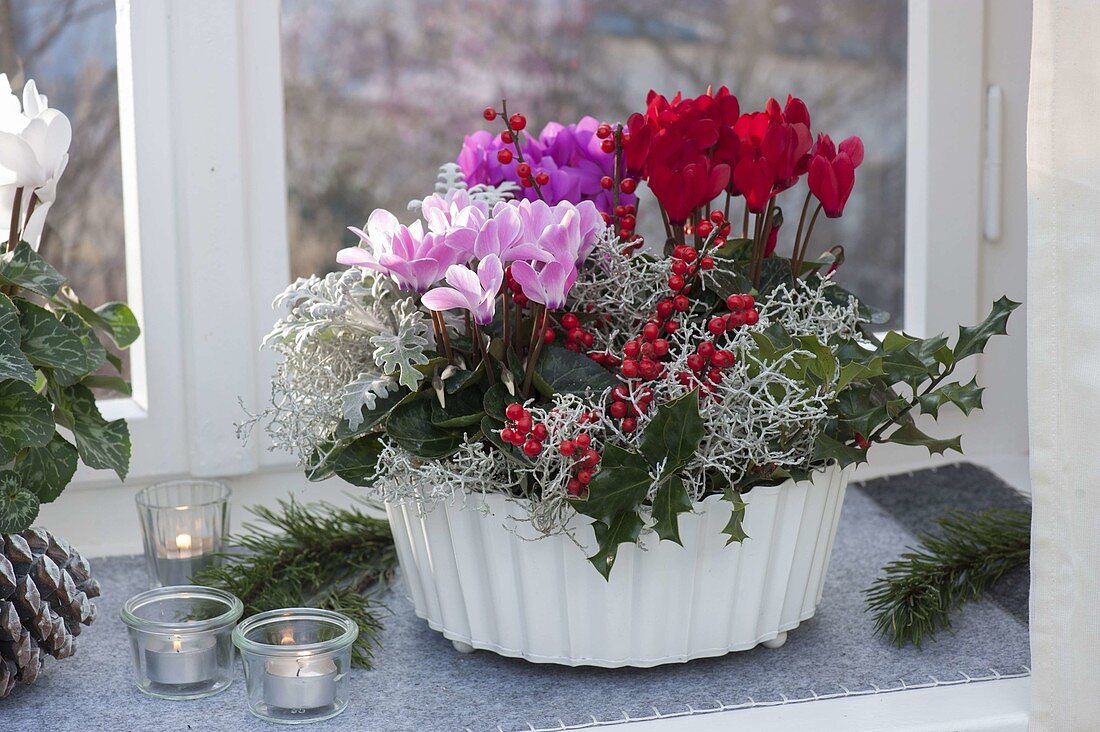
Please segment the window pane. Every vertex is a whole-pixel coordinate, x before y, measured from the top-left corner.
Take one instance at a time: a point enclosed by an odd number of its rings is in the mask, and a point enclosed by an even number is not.
[[[485,127],[479,110],[507,96],[510,108],[523,111],[536,131],[550,120],[568,123],[588,114],[611,122],[643,107],[647,90],[699,94],[709,85],[728,85],[747,109],[761,108],[768,97],[794,93],[810,105],[814,131],[827,131],[837,140],[854,134],[863,137],[867,153],[843,219],[818,222],[815,250],[843,243],[849,256],[838,278],[869,302],[890,311],[899,326],[903,296],[906,10],[905,0],[693,0],[690,4],[651,0],[563,0],[533,3],[350,0],[323,3],[283,0],[283,39],[292,271],[297,276],[332,270],[336,250],[356,241],[343,227],[361,224],[376,206],[402,212],[407,202],[429,192],[439,163],[455,159],[465,134]],[[788,222],[797,221],[799,205],[790,194],[784,197]]]

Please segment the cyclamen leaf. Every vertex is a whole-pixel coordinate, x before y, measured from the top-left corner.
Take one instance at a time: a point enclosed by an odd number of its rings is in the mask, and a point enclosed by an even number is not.
[[[431,423],[431,400],[419,398],[398,405],[390,413],[385,424],[386,433],[402,448],[419,457],[433,459],[445,457],[459,448],[464,440],[463,432],[444,430]]]
[[[36,380],[35,369],[20,348],[21,332],[19,321],[19,311],[13,302],[5,295],[0,292],[0,380],[7,379],[14,379],[34,386]]]
[[[726,545],[736,542],[742,542],[749,537],[742,527],[746,509],[746,505],[740,494],[735,490],[729,490],[723,495],[723,499],[731,503],[733,507],[730,519],[721,532],[729,536]]]
[[[21,287],[48,298],[56,294],[61,285],[65,282],[65,278],[43,259],[28,243],[20,241],[14,250],[0,257],[0,283]]]
[[[38,366],[56,369],[78,376],[99,369],[105,358],[105,351],[89,328],[73,315],[61,320],[47,310],[31,303],[20,300],[17,305],[20,312],[21,348],[31,363]]]
[[[590,390],[597,393],[619,383],[612,373],[582,353],[574,352],[559,346],[549,346],[543,350],[536,367],[536,372],[544,385],[543,391],[549,390],[548,397],[556,393],[564,393],[584,395]]]
[[[960,326],[959,335],[954,350],[954,359],[959,360],[982,352],[990,338],[995,335],[1007,335],[1007,321],[1012,311],[1019,307],[1021,303],[1012,301],[1003,296],[995,302],[989,315],[980,324],[973,326]]]
[[[36,496],[22,487],[18,475],[10,470],[2,470],[0,474],[0,534],[6,534],[17,533],[25,530],[31,526],[39,512],[39,502]]]
[[[679,529],[679,514],[692,511],[692,504],[682,480],[678,475],[673,475],[670,479],[661,484],[657,491],[653,501],[652,514],[655,522],[654,530],[662,540],[668,540],[682,545]]]
[[[56,499],[71,481],[76,471],[78,462],[78,450],[60,434],[55,433],[49,443],[44,446],[28,448],[15,460],[14,469],[19,476],[22,486],[35,494],[40,503],[48,503]]]
[[[599,547],[597,553],[588,559],[608,581],[609,575],[617,556],[618,545],[625,543],[637,543],[644,524],[641,518],[634,510],[623,512],[609,518],[607,522],[597,520],[593,525],[594,533]]]
[[[72,427],[79,456],[86,465],[93,468],[114,470],[121,480],[125,480],[129,467],[131,451],[130,434],[125,420],[120,419],[108,422],[100,413],[91,390],[81,383],[62,389],[67,398],[67,411],[72,420]]]
[[[379,434],[370,434],[356,439],[337,454],[332,462],[332,467],[335,474],[350,484],[357,486],[366,486],[371,484],[377,475],[377,464],[382,448]]]
[[[651,465],[656,465],[664,461],[662,480],[679,470],[695,452],[705,434],[705,427],[699,411],[698,390],[693,391],[659,406],[655,415],[646,428],[640,448],[642,453]]]
[[[28,447],[43,447],[49,442],[55,430],[49,401],[23,382],[9,380],[0,382],[0,465],[10,463],[19,451]]]
[[[607,444],[604,448],[600,469],[589,485],[587,499],[573,499],[573,506],[577,511],[610,525],[616,517],[628,512],[636,511],[645,499],[652,482],[649,472],[649,465],[643,456],[623,449],[613,444]]]
[[[130,346],[140,335],[140,329],[136,317],[128,305],[122,302],[109,302],[93,310],[108,327],[108,331],[118,347],[124,349]]]
[[[530,468],[534,465],[533,461],[523,453],[521,449],[503,441],[499,434],[503,424],[496,421],[485,415],[481,422],[481,432],[483,437],[495,447],[503,455],[508,459],[524,467]]]

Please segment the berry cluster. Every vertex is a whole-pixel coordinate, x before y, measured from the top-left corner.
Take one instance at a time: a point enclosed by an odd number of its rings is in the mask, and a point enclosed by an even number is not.
[[[654,392],[648,388],[642,388],[633,394],[626,385],[616,385],[611,392],[611,403],[608,408],[608,413],[610,417],[621,420],[620,429],[627,433],[634,432],[637,428],[637,418],[639,414],[647,411],[654,398]]]
[[[582,348],[591,348],[594,342],[594,333],[583,328],[577,315],[573,313],[564,313],[560,319],[560,324],[565,336],[564,347],[575,352],[580,352]],[[554,343],[558,335],[552,326],[548,326],[543,335],[544,344]]]
[[[558,451],[563,457],[575,459],[571,468],[572,475],[567,484],[567,490],[571,496],[579,496],[586,491],[588,485],[599,468],[600,454],[591,445],[591,437],[586,433],[581,433],[572,439],[562,440],[558,445]],[[582,423],[592,420],[593,416],[587,413],[580,418]]]
[[[516,153],[507,147],[499,149],[496,155],[498,162],[502,165],[510,165],[518,154],[520,156],[516,169],[520,184],[525,188],[529,188],[548,185],[551,176],[544,170],[533,171],[530,165],[522,159],[518,142],[518,133],[525,129],[527,121],[524,115],[516,113],[509,116],[505,121],[506,129],[499,134],[501,142],[515,147]],[[483,116],[488,122],[496,119],[499,113],[492,107],[486,107],[483,111]]]
[[[755,309],[755,301],[752,295],[746,294],[732,294],[726,297],[725,302],[730,311],[724,316],[713,318],[708,324],[708,330],[714,335],[746,325],[755,325],[759,318],[759,311]],[[722,323],[715,323],[714,320],[722,320]]]
[[[534,457],[540,454],[543,448],[543,441],[548,437],[548,431],[546,425],[542,423],[534,423],[529,411],[516,401],[506,407],[505,414],[507,421],[506,426],[500,430],[500,436],[503,441],[521,448],[527,457]]]
[[[718,348],[712,340],[705,340],[698,345],[695,351],[688,356],[687,363],[693,373],[694,377],[686,372],[680,372],[677,376],[678,381],[686,386],[690,386],[693,379],[703,385],[702,391],[713,391],[714,385],[719,384],[723,381],[723,371],[734,365],[736,358],[732,351]]]

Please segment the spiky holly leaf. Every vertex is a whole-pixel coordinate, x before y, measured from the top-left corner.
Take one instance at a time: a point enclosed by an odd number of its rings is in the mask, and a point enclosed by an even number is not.
[[[7,380],[0,382],[0,465],[10,463],[22,449],[29,447],[44,447],[50,440],[55,431],[50,403],[46,398],[35,392],[32,387],[20,381]]]
[[[882,359],[876,356],[865,362],[857,361],[849,361],[841,366],[836,388],[838,392],[843,390],[856,381],[861,381],[883,375]]]
[[[694,390],[687,394],[660,405],[652,420],[646,427],[640,448],[646,460],[653,466],[665,461],[661,476],[663,481],[680,469],[696,451],[705,433],[705,427],[700,414],[698,392]]]
[[[587,498],[573,500],[574,509],[610,526],[616,517],[628,512],[636,511],[645,499],[652,483],[646,458],[639,454],[625,450],[613,444],[608,444],[604,448],[599,471],[589,484]]]
[[[558,393],[564,393],[585,395],[589,389],[597,393],[619,383],[613,374],[584,354],[556,346],[545,347],[536,366],[536,374],[539,380],[535,385],[548,396]]]
[[[974,326],[960,326],[958,338],[954,350],[954,359],[959,360],[982,352],[990,338],[995,335],[1007,335],[1006,327],[1009,316],[1021,303],[1013,301],[1003,296],[994,303],[990,313],[982,322]]]
[[[982,408],[982,394],[985,388],[977,386],[976,377],[966,384],[955,382],[949,383],[920,397],[920,404],[922,411],[938,419],[939,408],[948,403],[956,405],[965,415],[969,415],[972,410]]]
[[[0,474],[0,534],[18,533],[29,528],[39,513],[39,502],[36,496],[22,487],[18,475],[10,470],[2,470]]]
[[[735,490],[728,490],[723,495],[723,499],[731,503],[732,507],[731,517],[721,532],[729,536],[726,545],[736,542],[743,542],[748,536],[743,527],[746,505],[741,497],[740,493]]]
[[[20,241],[14,250],[0,257],[0,283],[24,288],[48,298],[56,294],[61,285],[65,282],[65,278],[43,259],[26,242]]]
[[[682,545],[679,529],[679,514],[692,511],[692,503],[682,479],[676,474],[659,486],[653,501],[652,514],[654,521],[654,530],[662,540],[668,540]]]
[[[841,426],[852,433],[859,433],[866,436],[871,434],[885,422],[901,413],[908,404],[906,400],[874,383],[857,383],[840,393],[834,405]]]
[[[866,461],[866,451],[843,443],[823,432],[815,439],[813,458],[815,463],[822,461],[833,461],[841,468]]]
[[[125,480],[129,468],[131,445],[127,423],[122,419],[108,421],[104,419],[98,409],[93,393],[85,385],[78,384],[62,389],[65,396],[64,408],[66,421],[70,420],[80,458],[88,467],[114,470],[121,480]]]
[[[913,446],[924,446],[928,449],[930,454],[943,454],[950,448],[962,454],[961,441],[961,436],[956,436],[952,438],[942,439],[932,437],[926,434],[916,427],[915,423],[907,423],[890,434],[884,441]]]
[[[56,432],[46,446],[26,448],[17,458],[13,468],[19,477],[23,488],[35,494],[40,503],[49,503],[56,499],[71,481],[76,471],[78,462],[78,451],[71,443]]]
[[[637,543],[644,524],[637,512],[631,510],[609,517],[607,522],[597,521],[592,525],[598,545],[598,552],[588,559],[597,569],[605,579],[609,581],[609,575],[617,556],[618,545],[625,543]]]

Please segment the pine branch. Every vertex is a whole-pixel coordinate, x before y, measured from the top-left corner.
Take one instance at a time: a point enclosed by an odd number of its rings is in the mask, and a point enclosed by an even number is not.
[[[230,538],[223,566],[206,570],[193,578],[195,582],[229,591],[241,599],[245,607],[245,617],[267,610],[290,607],[317,607],[344,613],[359,625],[360,635],[353,649],[353,664],[369,669],[381,624],[379,614],[386,609],[373,598],[389,584],[397,560],[388,523],[353,509],[341,509],[326,503],[304,506],[291,500],[280,501],[278,510],[260,506],[248,510],[264,523],[245,523],[247,534]]]
[[[883,568],[883,573],[866,592],[867,611],[874,613],[875,633],[889,637],[899,648],[910,642],[919,648],[926,636],[933,637],[937,630],[949,627],[951,613],[966,602],[978,599],[1008,571],[1028,562],[1030,549],[1030,517],[1027,512],[992,508],[982,512],[953,511],[937,521],[940,533],[922,532],[918,537],[922,546],[903,555]]]

